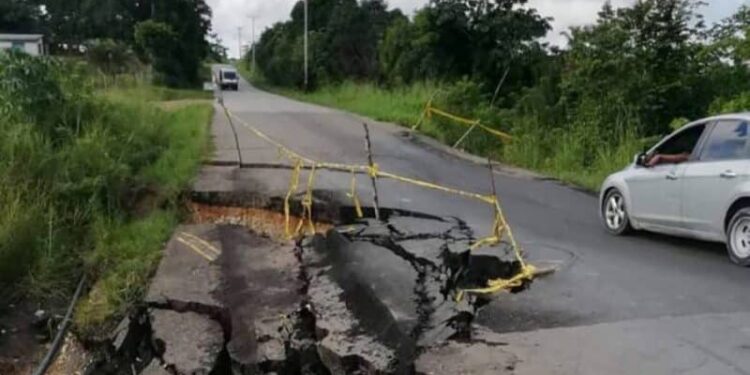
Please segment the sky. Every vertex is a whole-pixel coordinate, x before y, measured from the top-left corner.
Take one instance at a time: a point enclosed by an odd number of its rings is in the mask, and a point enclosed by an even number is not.
[[[296,0],[207,0],[213,11],[213,30],[219,34],[225,46],[229,48],[229,56],[236,57],[238,53],[240,35],[243,44],[249,44],[252,38],[252,25],[251,16],[255,16],[255,36],[257,41],[264,29],[278,22],[287,20],[291,10]],[[595,22],[597,14],[606,0],[529,0],[529,6],[536,8],[542,16],[555,18],[552,22],[553,29],[547,36],[547,41],[556,45],[565,45],[565,38],[560,34],[570,27],[588,24]],[[709,23],[720,20],[729,16],[742,4],[750,4],[750,0],[705,0],[708,4],[702,11]],[[429,0],[388,0],[390,8],[400,8],[406,14],[411,15],[418,8],[422,7]],[[631,5],[636,0],[611,0],[615,7]],[[238,34],[238,27],[242,27],[242,32]]]

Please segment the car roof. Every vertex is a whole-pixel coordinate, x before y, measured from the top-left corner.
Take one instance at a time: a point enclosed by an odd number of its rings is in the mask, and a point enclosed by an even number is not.
[[[693,125],[699,123],[715,121],[726,120],[735,120],[739,119],[746,120],[750,121],[750,112],[739,112],[735,113],[731,113],[718,115],[705,118],[695,121],[690,122],[688,125]]]
[[[223,71],[233,71],[233,72],[237,70],[234,68],[227,67],[223,67],[218,70]]]

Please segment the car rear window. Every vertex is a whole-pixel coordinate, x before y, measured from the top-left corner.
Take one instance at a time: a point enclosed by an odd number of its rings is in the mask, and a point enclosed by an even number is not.
[[[232,79],[232,80],[237,78],[237,74],[235,72],[231,71],[224,71],[223,74],[224,79]]]
[[[714,128],[709,137],[701,156],[701,160],[722,160],[743,158],[747,157],[747,146],[750,129],[750,124],[746,121],[719,121]]]

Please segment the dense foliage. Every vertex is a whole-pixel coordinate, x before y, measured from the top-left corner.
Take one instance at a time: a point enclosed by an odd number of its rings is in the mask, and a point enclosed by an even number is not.
[[[550,31],[549,20],[529,6],[526,0],[432,0],[408,19],[396,11],[387,11],[383,1],[310,0],[311,22],[311,74],[316,86],[338,86],[343,80],[368,81],[399,93],[398,86],[432,82],[440,87],[434,100],[445,108],[513,133],[516,140],[505,146],[478,132],[467,139],[466,147],[475,152],[496,156],[512,163],[549,172],[594,187],[603,175],[623,165],[650,140],[672,130],[672,125],[721,111],[750,109],[750,72],[745,64],[750,58],[750,7],[743,7],[733,16],[714,25],[706,25],[700,13],[703,2],[696,0],[639,0],[629,7],[616,9],[607,1],[594,24],[573,28],[566,33],[568,43],[564,49],[545,45],[541,39]],[[259,68],[269,83],[300,88],[302,71],[301,22],[298,3],[290,21],[276,25],[264,33],[257,48]],[[454,142],[461,134],[461,129],[435,119],[434,127],[445,142]],[[356,49],[332,39],[356,40]],[[377,19],[366,25],[350,20]]]
[[[0,2],[0,32],[43,33],[51,54],[84,55],[108,74],[124,68],[117,68],[115,62],[124,64],[125,68],[129,67],[130,56],[136,54],[145,62],[156,61],[155,69],[157,81],[173,87],[200,85],[200,65],[212,50],[207,38],[210,30],[211,9],[204,0],[148,0],[136,1],[102,0],[4,0]],[[137,42],[135,31],[142,22],[156,22],[168,28],[174,35],[167,45],[144,45]]]

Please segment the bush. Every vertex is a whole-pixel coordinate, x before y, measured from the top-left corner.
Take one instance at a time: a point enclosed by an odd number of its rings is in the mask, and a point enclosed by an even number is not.
[[[498,125],[502,122],[501,117],[496,109],[489,107],[489,98],[483,94],[481,86],[468,78],[464,78],[452,85],[446,87],[433,99],[433,106],[465,119],[470,120],[479,120],[482,125],[493,129],[502,130]],[[502,149],[504,143],[498,137],[477,126],[461,143],[461,147],[484,156],[498,156]],[[471,125],[433,114],[431,121],[438,130],[439,138],[444,142],[451,145],[455,144],[469,129]]]
[[[135,54],[127,44],[109,39],[96,39],[86,42],[86,60],[104,74],[114,78],[118,75],[135,71],[139,65]]]

